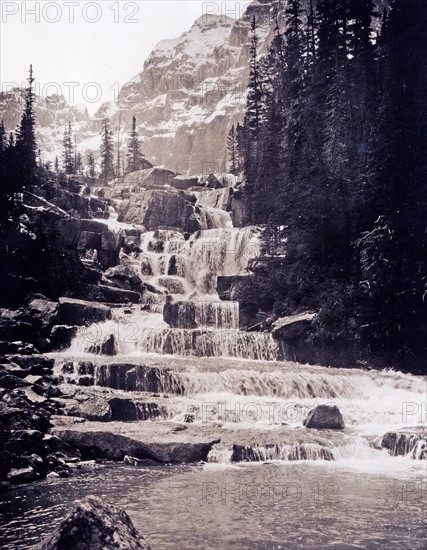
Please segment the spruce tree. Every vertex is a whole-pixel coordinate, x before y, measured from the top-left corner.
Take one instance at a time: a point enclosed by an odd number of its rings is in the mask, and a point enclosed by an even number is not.
[[[64,161],[63,162],[64,170],[65,174],[69,175],[74,173],[75,169],[73,155],[72,130],[72,126],[70,121],[65,128],[63,142],[63,157]]]
[[[83,165],[82,156],[80,152],[79,151],[76,153],[75,162],[75,170],[74,170],[76,174],[81,175],[83,172]]]
[[[129,139],[127,157],[127,165],[126,169],[127,173],[133,172],[141,169],[142,164],[144,157],[143,153],[141,151],[141,147],[137,129],[136,124],[136,118],[137,117],[133,116],[132,121],[132,125],[130,134]]]
[[[103,124],[101,134],[102,138],[101,139],[100,155],[101,159],[101,177],[105,182],[114,177],[114,152],[113,135],[109,125],[109,119],[107,118],[103,120]]]
[[[1,120],[0,125],[0,157],[3,157],[5,153],[7,148],[7,144],[8,140],[7,139],[7,135],[5,131],[4,124],[3,120]]]
[[[241,147],[243,150],[243,168],[246,182],[245,193],[248,220],[253,221],[257,216],[257,206],[255,197],[256,191],[256,174],[258,165],[259,141],[259,137],[264,111],[264,97],[263,80],[260,63],[258,57],[258,40],[256,22],[255,16],[253,16],[251,27],[251,36],[249,70],[249,79],[245,113],[243,125],[241,133]]]
[[[237,148],[237,135],[236,130],[234,124],[233,124],[228,135],[227,140],[227,149],[228,149],[230,173],[236,175],[238,172]]]
[[[89,152],[87,159],[88,173],[89,177],[91,178],[95,178],[95,161],[94,156],[92,152]]]
[[[28,85],[25,91],[25,105],[20,124],[17,131],[16,144],[16,151],[19,161],[19,170],[21,175],[19,179],[16,183],[16,189],[18,192],[24,189],[34,181],[37,168],[37,146],[35,134],[35,114],[34,110],[35,96],[33,89],[34,80],[32,65],[30,67],[28,81]]]

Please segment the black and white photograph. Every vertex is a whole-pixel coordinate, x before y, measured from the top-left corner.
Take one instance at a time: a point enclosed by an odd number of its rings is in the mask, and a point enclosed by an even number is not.
[[[9,550],[425,550],[427,537],[427,0],[2,0],[0,4],[0,549]]]

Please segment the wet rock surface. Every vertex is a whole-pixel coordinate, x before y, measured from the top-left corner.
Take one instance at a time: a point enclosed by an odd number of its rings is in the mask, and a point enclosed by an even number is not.
[[[25,375],[25,387],[19,386],[11,388],[9,383],[0,379],[0,479],[4,479],[12,483],[21,483],[31,481],[45,477],[47,473],[53,471],[62,476],[68,475],[69,471],[66,461],[68,455],[64,450],[54,449],[48,445],[44,438],[50,427],[50,416],[59,411],[58,405],[48,397],[52,387],[52,375],[46,374],[41,376],[27,375],[28,371],[32,369],[47,369],[32,362],[27,369],[23,366],[20,376]]]
[[[83,325],[106,320],[111,318],[111,309],[107,306],[96,303],[64,297],[59,299],[58,320],[60,325]]]
[[[186,430],[178,431],[175,423],[146,423],[143,430],[136,424],[116,422],[109,422],[108,425],[96,422],[86,422],[69,428],[57,427],[52,428],[51,433],[55,435],[73,447],[77,448],[85,459],[102,458],[117,460],[123,460],[126,454],[141,459],[150,459],[162,463],[191,463],[206,460],[212,445],[219,439],[211,439],[212,434],[203,435],[203,430],[188,434]]]
[[[83,500],[75,502],[75,507],[44,542],[37,546],[38,550],[149,550],[149,546],[143,537],[136,530],[131,520],[124,510],[116,506],[108,504],[93,496],[87,496]]]
[[[311,410],[304,421],[304,425],[306,428],[323,429],[344,429],[345,427],[344,421],[342,415],[337,406],[333,405],[318,405]]]
[[[381,447],[387,449],[392,456],[409,456],[413,459],[423,460],[427,460],[427,431],[425,426],[419,426],[386,433],[381,439],[380,444]]]

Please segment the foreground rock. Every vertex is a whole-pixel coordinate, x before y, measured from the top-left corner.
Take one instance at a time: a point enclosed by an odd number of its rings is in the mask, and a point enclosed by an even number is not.
[[[76,507],[59,525],[50,537],[38,546],[38,550],[149,550],[149,546],[145,540],[136,530],[131,520],[124,510],[116,506],[104,503],[99,498],[92,496],[87,496],[81,501],[76,502]]]
[[[318,405],[310,411],[303,424],[306,428],[323,429],[344,429],[345,425],[342,415],[337,406],[333,405]]]
[[[387,449],[392,456],[408,456],[413,459],[423,460],[427,460],[427,431],[425,427],[421,426],[387,433],[383,436],[380,443],[381,447]]]
[[[177,426],[172,423],[145,423],[143,430],[139,424],[129,424],[118,422],[111,422],[107,425],[96,422],[86,422],[66,427],[59,426],[52,429],[51,433],[80,451],[84,459],[104,458],[114,460],[123,460],[127,454],[139,459],[150,459],[160,463],[191,463],[205,461],[212,446],[219,439],[211,440],[212,434],[205,435],[199,431],[177,430]]]

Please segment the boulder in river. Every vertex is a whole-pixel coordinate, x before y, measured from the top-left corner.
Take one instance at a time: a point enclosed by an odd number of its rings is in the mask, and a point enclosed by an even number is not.
[[[111,420],[112,413],[111,408],[108,402],[104,399],[100,397],[92,397],[87,400],[80,405],[78,415],[89,420],[100,421],[107,421]]]
[[[116,506],[107,504],[97,497],[87,496],[82,500],[75,503],[75,507],[61,522],[50,537],[38,546],[38,550],[149,550],[149,546],[145,540],[136,530],[131,520],[124,510]]]
[[[343,418],[341,413],[337,406],[333,405],[318,405],[309,412],[303,424],[306,428],[323,429],[344,429],[345,426]]]

